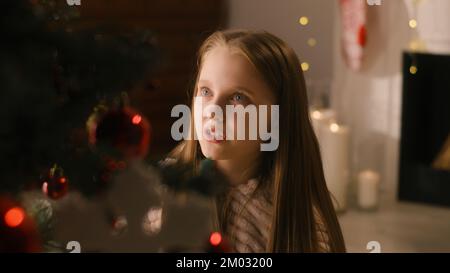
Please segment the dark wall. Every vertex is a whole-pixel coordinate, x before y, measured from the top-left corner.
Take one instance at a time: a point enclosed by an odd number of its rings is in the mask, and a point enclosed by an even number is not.
[[[175,119],[170,117],[171,110],[174,105],[187,102],[187,95],[193,76],[196,53],[201,42],[213,31],[224,26],[226,22],[226,7],[223,1],[198,0],[97,0],[95,1],[82,1],[80,8],[80,19],[71,23],[70,27],[75,31],[79,29],[95,29],[102,32],[124,34],[135,31],[144,30],[150,30],[154,37],[154,41],[163,52],[163,63],[159,72],[149,76],[148,81],[142,83],[130,92],[131,104],[140,111],[150,120],[152,127],[152,138],[150,154],[157,157],[169,151],[175,144],[170,135],[170,128]]]

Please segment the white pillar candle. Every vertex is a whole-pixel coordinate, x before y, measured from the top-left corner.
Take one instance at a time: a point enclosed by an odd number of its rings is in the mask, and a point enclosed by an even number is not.
[[[380,178],[378,173],[371,170],[366,170],[359,173],[358,178],[357,193],[358,204],[360,208],[365,209],[374,209],[378,206],[379,196],[379,188]]]
[[[348,127],[340,125],[336,123],[331,123],[330,125],[322,127],[320,131],[321,143],[321,151],[324,168],[324,172],[327,186],[332,196],[333,203],[335,207],[336,211],[344,211],[347,206],[347,193],[349,181],[349,131]]]

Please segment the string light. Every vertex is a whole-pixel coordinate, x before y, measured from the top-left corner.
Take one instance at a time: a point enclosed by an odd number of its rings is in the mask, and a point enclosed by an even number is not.
[[[137,125],[141,122],[142,118],[140,115],[134,115],[132,119],[132,123],[136,125]]]
[[[309,18],[306,16],[301,16],[298,21],[300,25],[305,26],[309,24]],[[302,62],[301,64],[301,68],[304,73],[310,69],[310,64],[307,62]],[[316,39],[311,37],[311,38],[308,39],[307,43],[310,47],[314,47],[317,43]]]
[[[318,41],[314,38],[309,38],[307,42],[307,44],[311,47],[312,47],[316,46],[317,42]]]
[[[413,29],[415,29],[417,26],[417,21],[415,19],[411,19],[410,21],[409,19],[409,27]]]
[[[302,70],[305,72],[309,70],[310,68],[310,67],[309,63],[305,62],[302,62],[301,65]]]
[[[417,10],[418,6],[421,1],[422,0],[412,0],[412,5],[408,5],[409,9],[408,10],[408,14],[410,19],[408,23],[410,29],[414,30],[416,29],[418,25],[418,21],[416,20],[417,16]],[[411,51],[419,51],[425,49],[425,45],[423,41],[418,38],[417,34],[414,34],[414,38],[409,42],[409,47]],[[414,75],[418,72],[418,68],[414,60],[412,64],[409,68],[409,74]],[[415,33],[415,31],[411,31],[411,33]]]
[[[411,41],[409,45],[410,49],[413,51],[415,51],[419,49],[419,45],[420,46],[418,41]]]
[[[7,226],[14,228],[20,225],[23,221],[25,217],[25,213],[24,213],[23,209],[22,209],[18,207],[13,207],[6,212],[4,216],[4,220]]]
[[[220,233],[218,232],[213,232],[210,236],[210,240],[209,240],[211,245],[216,246],[218,246],[222,241],[222,237]]]
[[[299,22],[302,26],[306,26],[309,22],[309,18],[305,16],[303,16],[299,18]]]

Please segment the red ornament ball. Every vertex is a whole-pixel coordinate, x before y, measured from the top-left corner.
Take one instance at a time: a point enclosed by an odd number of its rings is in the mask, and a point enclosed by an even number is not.
[[[90,144],[107,152],[125,159],[142,159],[147,155],[150,141],[150,124],[147,119],[132,108],[126,106],[116,109],[112,109],[99,113],[94,113],[88,121],[87,126]]]
[[[42,192],[52,199],[59,199],[64,196],[68,193],[69,183],[68,179],[64,175],[62,168],[57,166],[53,166],[55,167],[51,168],[48,174],[45,178],[42,184]]]

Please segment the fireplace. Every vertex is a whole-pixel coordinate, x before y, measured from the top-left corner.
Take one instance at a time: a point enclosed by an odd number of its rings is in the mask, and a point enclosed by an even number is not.
[[[403,57],[403,83],[402,106],[402,118],[400,148],[399,179],[399,187],[398,196],[400,200],[414,201],[446,206],[450,206],[450,56],[412,53],[404,52]]]

